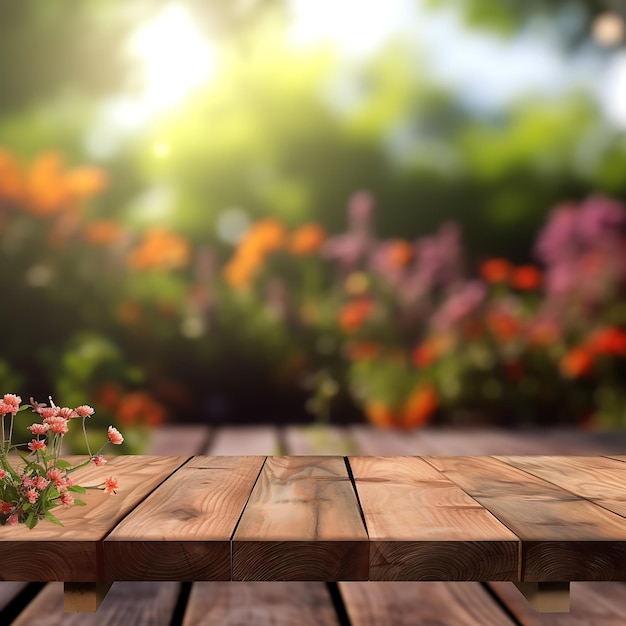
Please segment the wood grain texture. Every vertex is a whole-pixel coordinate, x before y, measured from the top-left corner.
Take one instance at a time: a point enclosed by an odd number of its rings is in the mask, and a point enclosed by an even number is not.
[[[236,525],[266,457],[196,456],[158,488],[111,532],[104,542],[105,576],[112,580],[231,580],[231,558],[230,541]]]
[[[423,457],[434,467],[442,472],[491,512],[522,540],[522,580],[533,582],[547,581],[596,580],[626,580],[626,525],[621,517],[549,483],[491,457]]]
[[[530,457],[509,456],[497,458],[513,466],[558,486],[576,495],[589,500],[605,508],[626,518],[626,464],[613,459],[602,457],[576,457],[548,456]]]
[[[350,457],[349,462],[354,477],[370,540],[370,580],[416,580],[449,581],[516,580],[519,572],[519,540],[513,533],[461,489],[420,458],[414,457]]]
[[[253,427],[223,427],[215,432],[209,446],[203,453],[221,456],[228,455],[242,456],[249,455],[273,455],[278,453],[278,444],[277,429],[272,426],[257,426]]]
[[[355,494],[342,457],[269,457],[266,462],[235,533],[232,546],[234,580],[365,580],[368,574],[368,551],[367,534],[362,522]]]
[[[280,584],[265,582],[209,583],[211,582],[193,584],[193,586],[182,626],[251,626],[339,626],[329,593],[323,583],[284,582]]]
[[[170,626],[180,589],[180,583],[172,582],[153,583],[149,582],[136,582],[132,583],[114,583],[109,592],[96,613],[64,613],[63,583],[50,583],[43,589],[10,626]]]
[[[615,582],[571,582],[570,609],[569,613],[543,614],[535,611],[513,584],[500,582],[488,583],[491,589],[508,608],[519,622],[525,626],[622,626],[626,621],[626,584]]]
[[[379,626],[383,625],[404,626],[513,626],[514,622],[508,618],[478,582],[445,583],[441,582],[376,582],[362,583],[342,582],[339,586],[352,626]]]
[[[88,466],[72,474],[73,481],[84,486],[102,483],[105,477],[113,475],[119,477],[120,487],[117,495],[108,495],[98,490],[90,490],[83,498],[88,503],[86,507],[59,508],[53,511],[65,526],[60,527],[44,520],[31,530],[23,526],[12,527],[6,526],[0,527],[0,580],[29,581],[63,581],[88,582],[102,579],[103,574],[101,558],[99,552],[103,538],[125,515],[148,495],[160,482],[186,461],[187,457],[121,456],[112,458],[105,467]]]

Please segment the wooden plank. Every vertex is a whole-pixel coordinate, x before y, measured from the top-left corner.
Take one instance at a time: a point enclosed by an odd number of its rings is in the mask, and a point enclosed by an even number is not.
[[[508,608],[516,619],[525,626],[622,626],[626,621],[626,585],[618,582],[571,582],[570,609],[569,613],[546,614],[535,611],[513,584],[500,582],[488,583],[492,591]]]
[[[370,580],[416,580],[449,581],[519,580],[519,539],[478,503],[419,457],[350,457],[349,462],[354,477],[370,540]]]
[[[522,580],[530,582],[558,582],[576,580],[626,580],[626,525],[621,517],[578,497],[558,487],[491,457],[424,457],[427,461],[489,510],[522,540]]]
[[[87,613],[96,612],[102,602],[106,596],[112,584],[111,582],[64,582],[64,612],[70,612]]]
[[[285,432],[285,444],[290,455],[338,455],[343,456],[357,453],[356,443],[352,438],[349,430],[344,427],[323,425],[316,425],[312,426],[299,426],[287,428]]]
[[[105,575],[109,580],[231,580],[231,558],[230,541],[236,525],[266,457],[199,456],[194,458],[159,487],[109,534],[104,543]]]
[[[22,582],[14,582],[2,581],[0,584],[0,612],[6,608],[14,599],[19,594],[27,587],[27,584]]]
[[[162,626],[170,626],[180,589],[180,583],[174,582],[148,583],[137,582],[133,583],[114,583],[106,598],[96,613],[64,613],[63,583],[49,583],[22,612],[10,626],[101,626],[105,625]]]
[[[237,625],[272,626],[339,626],[329,593],[323,583],[285,582],[279,584],[266,582],[232,583],[206,583],[194,583],[182,626],[203,626],[207,624],[214,626],[233,626]]]
[[[545,435],[546,431],[531,430],[527,431],[509,430],[489,428],[462,428],[423,429],[420,433],[422,439],[436,450],[433,454],[446,455],[458,455],[469,456],[473,455],[514,454],[523,454],[528,455],[557,453],[564,448],[557,441],[551,440]]]
[[[379,626],[385,624],[396,626],[432,626],[436,625],[491,626],[513,626],[514,622],[501,610],[478,582],[458,582],[454,583],[434,582],[377,582],[361,583],[341,582],[339,586],[352,626]]]
[[[254,455],[272,455],[278,453],[278,441],[276,428],[272,426],[263,426],[259,427],[223,427],[214,432],[214,436],[208,448],[203,453],[219,456],[233,455],[237,456]]]
[[[528,457],[509,456],[497,458],[513,466],[558,486],[576,495],[589,500],[626,518],[626,492],[623,487],[626,483],[626,464],[613,459],[602,457],[564,457],[550,456]]]
[[[355,494],[343,459],[338,457],[268,457],[235,533],[232,546],[234,580],[365,580],[368,573],[368,543]]]
[[[176,455],[186,455],[201,454],[204,450],[209,439],[210,431],[208,427],[204,425],[171,425],[167,424],[156,428],[151,432],[150,437],[149,449],[151,455],[167,456]]]
[[[113,458],[105,467],[89,466],[75,472],[72,476],[75,483],[83,485],[99,484],[106,476],[115,475],[120,479],[120,489],[117,495],[108,495],[99,490],[91,490],[83,497],[88,506],[53,510],[65,527],[57,526],[44,520],[31,530],[22,525],[15,527],[6,526],[0,527],[0,579],[19,581],[51,581],[94,582],[102,579],[101,560],[99,553],[102,539],[125,515],[148,495],[160,482],[186,461],[187,457],[122,456]]]
[[[440,453],[440,448],[430,443],[422,436],[423,430],[415,432],[408,432],[393,430],[384,430],[376,429],[366,425],[355,425],[350,427],[349,432],[356,445],[356,453],[360,455],[387,456],[434,454]]]

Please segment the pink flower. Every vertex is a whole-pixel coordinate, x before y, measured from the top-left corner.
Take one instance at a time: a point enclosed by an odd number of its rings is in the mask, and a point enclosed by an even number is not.
[[[23,487],[27,489],[33,487],[34,483],[34,482],[33,478],[27,475],[22,475],[21,480]]]
[[[107,477],[105,480],[104,492],[108,494],[116,494],[116,491],[119,487],[118,483],[118,479],[114,477]]]
[[[55,485],[59,487],[63,486],[64,484],[65,471],[55,467],[48,470],[46,474],[47,479],[54,481]]]
[[[9,514],[12,512],[14,507],[12,503],[4,501],[0,501],[0,514]]]
[[[31,488],[27,490],[26,495],[30,503],[32,504],[36,502],[39,496],[38,492],[35,488]]]
[[[45,434],[48,430],[50,425],[46,424],[42,424],[36,423],[26,428],[31,431],[32,434],[37,435],[41,435]]]
[[[59,415],[59,407],[48,407],[44,406],[39,408],[37,412],[45,419],[53,418]]]
[[[117,445],[121,444],[124,440],[122,435],[117,429],[112,426],[109,426],[108,431],[108,436],[109,440],[112,444]]]
[[[45,418],[44,421],[49,427],[53,432],[61,435],[65,435],[68,431],[67,420],[59,415],[55,417]]]
[[[59,416],[65,418],[63,419],[69,420],[74,417],[77,417],[78,415],[74,410],[67,407],[62,407],[64,408],[59,409]]]
[[[68,492],[63,492],[60,497],[62,506],[65,508],[67,508],[71,507],[74,503],[74,499],[72,495]]]
[[[21,403],[21,397],[14,394],[5,394],[3,398],[4,403],[14,407],[18,409]]]
[[[8,517],[6,523],[11,526],[17,525],[19,521],[17,513],[14,513]]]
[[[33,481],[34,486],[39,490],[41,490],[41,491],[45,489],[49,483],[48,479],[47,481],[43,476],[37,476]]]
[[[93,461],[96,466],[101,466],[107,463],[107,461],[102,454],[99,454],[91,458],[92,462]]]
[[[5,470],[1,469],[0,470],[0,480],[4,479],[6,475],[6,474]]]
[[[33,451],[40,450],[44,450],[46,449],[46,445],[44,441],[33,439],[28,445],[29,450]]]
[[[81,405],[75,409],[76,414],[81,417],[88,417],[94,414],[95,410],[90,406],[88,405]]]
[[[18,409],[19,408],[15,406],[2,401],[0,401],[0,415],[5,415],[9,413],[16,414]]]

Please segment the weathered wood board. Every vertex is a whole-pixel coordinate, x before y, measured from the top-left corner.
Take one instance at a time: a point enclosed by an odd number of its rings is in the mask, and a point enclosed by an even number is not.
[[[265,460],[262,456],[241,457],[225,456],[196,456],[161,485],[108,535],[104,543],[105,575],[109,580],[231,580],[231,550],[230,541],[237,523]]]
[[[369,545],[356,498],[343,458],[339,457],[269,457],[254,488],[234,536],[232,548],[234,580],[367,580]]]

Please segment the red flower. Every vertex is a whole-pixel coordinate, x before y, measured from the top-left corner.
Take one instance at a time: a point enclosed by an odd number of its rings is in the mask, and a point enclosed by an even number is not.
[[[513,270],[511,278],[512,285],[519,290],[526,291],[537,289],[541,283],[542,276],[540,271],[537,267],[530,265],[525,265],[514,268]]]
[[[489,283],[496,283],[507,282],[510,277],[512,269],[510,262],[505,259],[499,258],[493,258],[483,263],[480,269],[480,273],[484,280]]]
[[[362,298],[349,303],[343,307],[339,313],[339,324],[344,332],[354,332],[358,330],[370,315],[374,307],[374,303],[368,298]]]
[[[363,341],[354,344],[348,347],[347,353],[349,358],[354,361],[371,361],[381,354],[381,346],[374,342]]]
[[[599,331],[590,339],[589,348],[594,352],[598,354],[614,356],[626,356],[626,332],[618,327],[608,327]]]
[[[568,378],[579,378],[587,375],[591,372],[593,365],[593,360],[591,352],[583,347],[576,347],[568,351],[561,360],[560,365],[560,369],[563,375]]]

